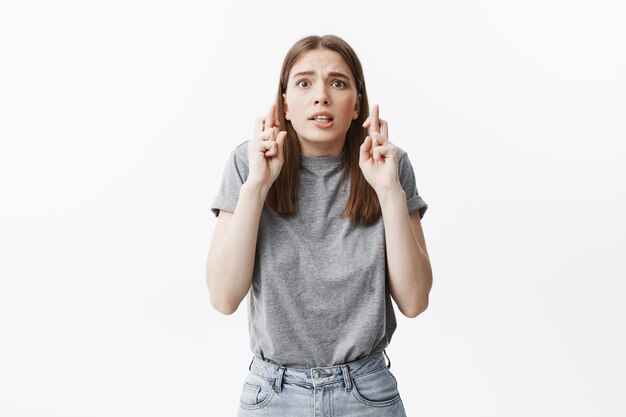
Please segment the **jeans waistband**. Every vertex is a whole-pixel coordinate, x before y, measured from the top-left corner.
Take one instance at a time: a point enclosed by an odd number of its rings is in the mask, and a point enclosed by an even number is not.
[[[309,384],[314,386],[318,386],[343,380],[348,386],[350,377],[354,377],[374,371],[383,367],[390,368],[391,363],[384,349],[383,350],[361,359],[343,364],[327,367],[320,367],[304,369],[281,366],[254,356],[249,368],[251,372],[267,379],[276,379],[277,383],[277,390],[280,390],[281,382],[292,383]],[[389,364],[385,364],[385,357],[387,357]]]

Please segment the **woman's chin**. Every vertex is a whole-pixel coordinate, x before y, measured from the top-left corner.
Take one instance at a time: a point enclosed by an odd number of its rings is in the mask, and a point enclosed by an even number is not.
[[[314,142],[326,142],[330,143],[340,139],[344,139],[346,131],[343,135],[338,135],[337,130],[335,129],[326,130],[318,129],[313,129],[315,130],[308,129],[303,136],[308,140]]]
[[[336,136],[338,135],[324,134],[314,134],[312,135],[308,135],[304,137],[304,141],[305,140],[309,142],[318,143],[322,144],[325,143],[329,144],[334,143],[341,139]]]

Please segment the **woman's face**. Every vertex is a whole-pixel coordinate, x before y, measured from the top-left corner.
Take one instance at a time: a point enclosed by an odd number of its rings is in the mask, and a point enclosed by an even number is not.
[[[333,50],[325,49],[315,49],[307,52],[297,60],[290,70],[286,91],[283,95],[285,115],[286,119],[290,121],[298,136],[302,154],[312,156],[323,156],[338,155],[342,150],[346,133],[351,124],[352,120],[357,119],[360,108],[360,97],[357,93],[354,77],[349,67],[341,55]],[[328,115],[329,119],[313,119],[314,115],[322,111]]]

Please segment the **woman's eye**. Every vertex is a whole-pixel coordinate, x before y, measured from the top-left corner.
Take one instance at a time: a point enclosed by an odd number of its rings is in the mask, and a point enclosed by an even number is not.
[[[339,80],[336,80],[332,83],[339,83],[342,84],[338,87],[342,87],[344,86],[344,82]]]
[[[308,81],[304,80],[300,80],[302,81],[299,81],[298,85],[302,86],[302,84],[303,82],[307,84],[308,84]]]

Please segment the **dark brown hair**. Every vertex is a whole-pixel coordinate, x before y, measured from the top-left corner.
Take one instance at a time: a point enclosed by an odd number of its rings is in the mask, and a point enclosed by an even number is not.
[[[349,197],[342,215],[355,222],[367,225],[378,219],[381,214],[380,205],[375,191],[365,179],[359,166],[359,157],[360,147],[369,132],[362,125],[369,115],[369,103],[361,64],[354,50],[342,39],[333,35],[307,36],[296,42],[287,53],[282,65],[276,101],[280,129],[287,131],[283,149],[284,163],[279,175],[270,188],[266,201],[279,215],[290,216],[297,214],[297,188],[300,170],[300,146],[296,132],[290,121],[285,119],[283,96],[287,89],[289,73],[296,61],[305,53],[314,49],[328,49],[338,52],[344,59],[351,70],[356,83],[357,95],[360,94],[360,110],[357,119],[353,120],[347,131],[343,151],[343,165],[341,181],[345,181],[349,172],[351,180]]]

